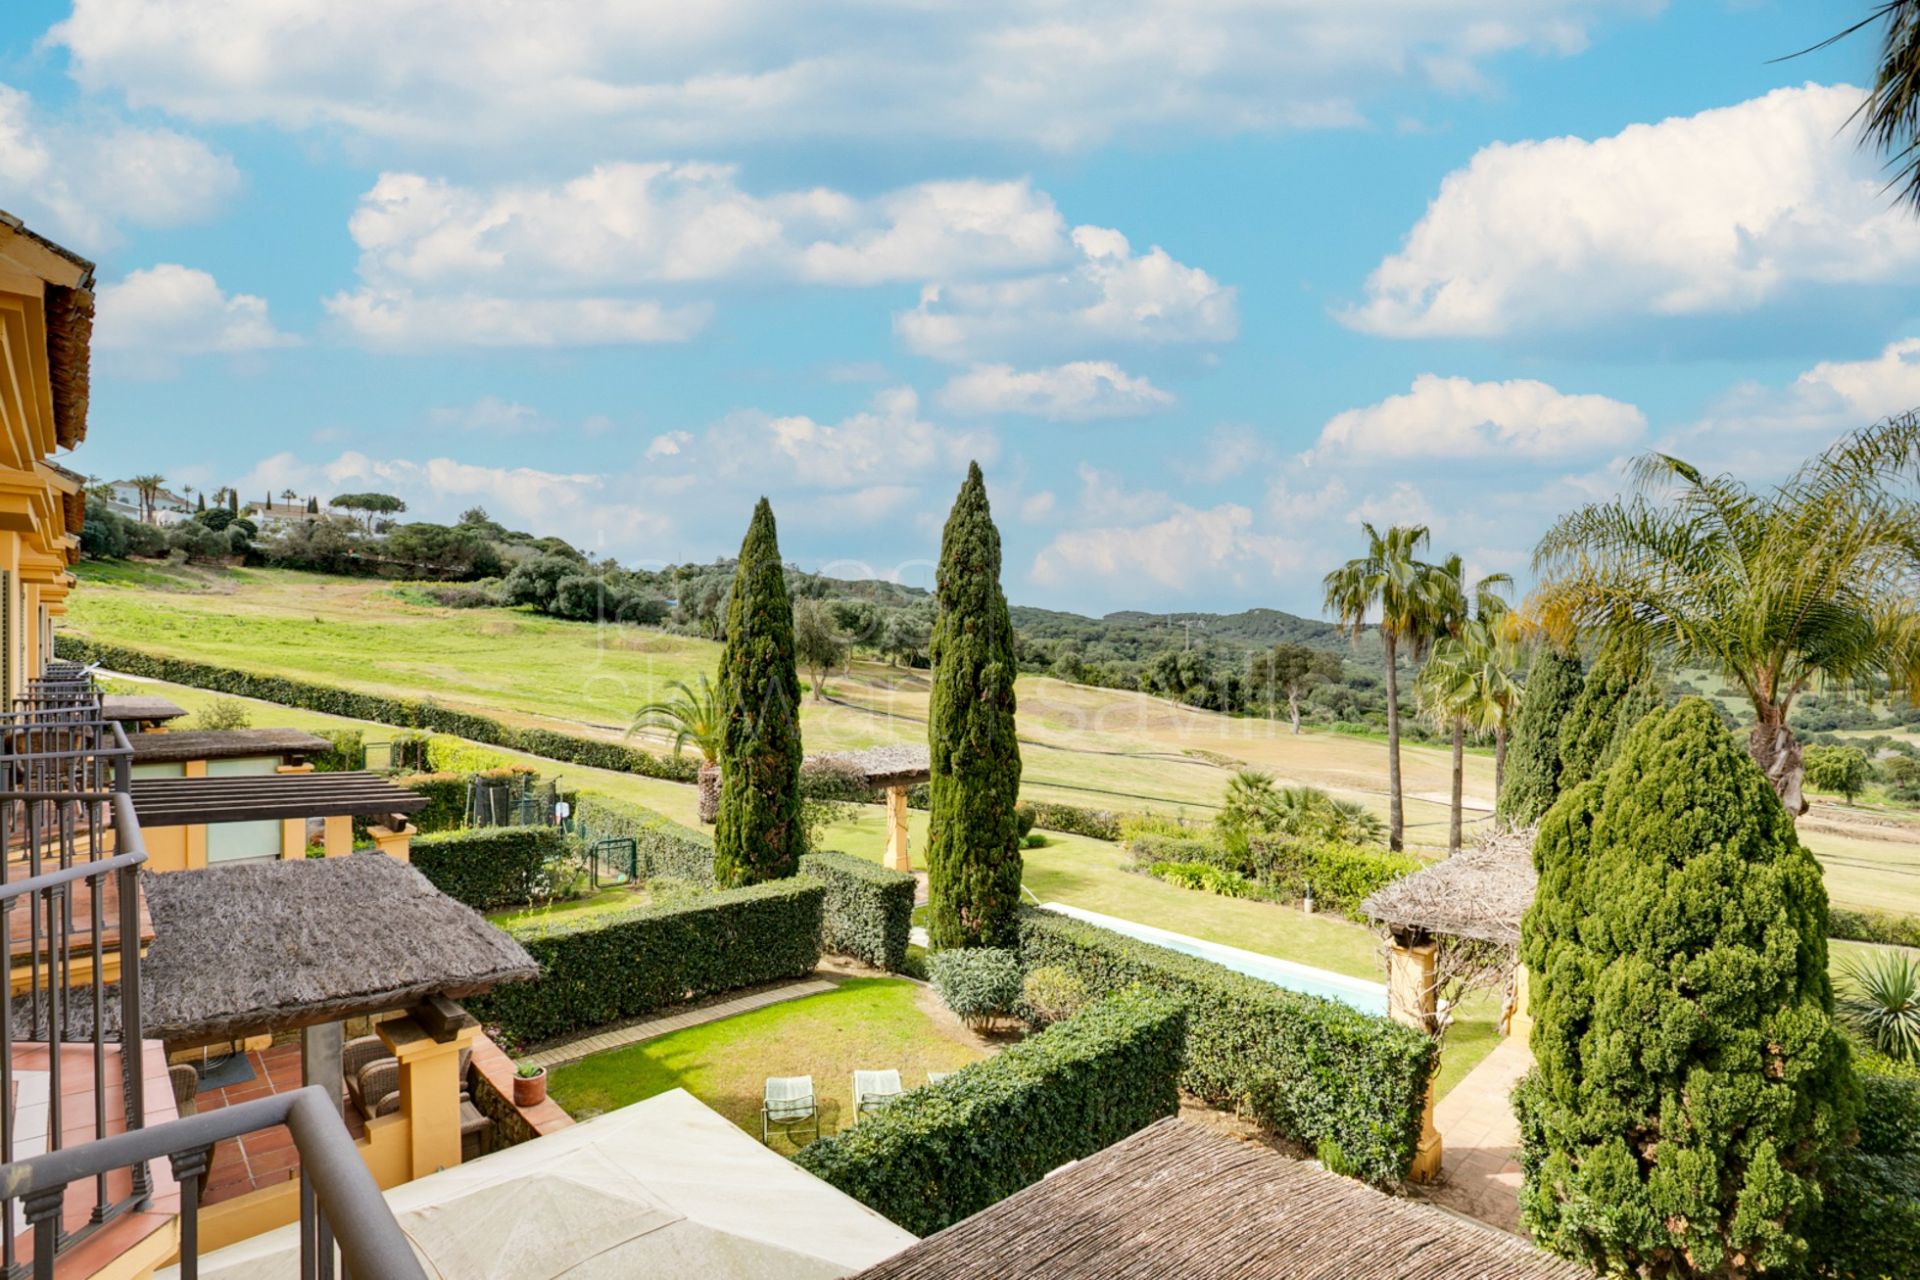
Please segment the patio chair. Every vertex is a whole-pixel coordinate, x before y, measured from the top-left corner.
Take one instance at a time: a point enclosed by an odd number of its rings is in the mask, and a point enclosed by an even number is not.
[[[399,1104],[398,1062],[377,1036],[364,1036],[349,1042],[342,1048],[342,1072],[349,1098],[364,1119],[369,1120],[397,1109]]]
[[[778,1126],[794,1141],[794,1130],[811,1122],[814,1139],[820,1136],[819,1110],[811,1075],[794,1077],[770,1077],[765,1080],[761,1112],[763,1144],[770,1144],[770,1128]]]
[[[897,1099],[904,1090],[898,1069],[872,1071],[855,1070],[854,1074],[853,1095],[856,1124],[862,1115],[883,1109]]]

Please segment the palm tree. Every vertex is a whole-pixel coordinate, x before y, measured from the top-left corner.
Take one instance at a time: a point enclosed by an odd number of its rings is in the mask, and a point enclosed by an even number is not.
[[[157,495],[165,482],[163,476],[149,473],[135,476],[128,482],[136,489],[139,499],[142,522],[151,524],[156,522],[156,511]]]
[[[676,759],[689,744],[698,748],[703,756],[698,778],[698,818],[704,824],[714,824],[718,813],[720,773],[718,758],[723,720],[716,692],[708,676],[702,673],[693,687],[679,680],[668,683],[673,696],[641,706],[627,731],[628,737],[644,728],[671,732]]]
[[[1404,846],[1404,818],[1399,745],[1398,658],[1403,646],[1409,658],[1418,659],[1435,633],[1435,619],[1442,613],[1434,567],[1419,560],[1416,553],[1428,542],[1426,526],[1394,526],[1382,534],[1370,523],[1362,524],[1368,543],[1368,552],[1331,572],[1324,578],[1325,606],[1345,632],[1356,641],[1365,630],[1369,613],[1379,611],[1378,628],[1384,652],[1388,728],[1389,846],[1396,851]]]
[[[1464,738],[1468,727],[1480,728],[1490,709],[1483,702],[1484,663],[1493,656],[1484,649],[1485,637],[1497,628],[1510,607],[1498,589],[1512,584],[1507,574],[1487,575],[1475,583],[1469,597],[1461,557],[1453,555],[1435,571],[1431,595],[1433,606],[1432,620],[1439,634],[1432,653],[1415,686],[1420,703],[1437,725],[1450,730],[1452,757],[1449,838],[1449,856],[1461,849],[1463,837]]]
[[[1899,188],[1902,202],[1920,209],[1920,0],[1881,0],[1865,17],[1802,53],[1823,49],[1884,20],[1880,52],[1872,87],[1852,118],[1861,124],[1861,141],[1884,154],[1893,173],[1888,188]]]
[[[1920,452],[1920,418],[1910,415],[1849,434],[1769,490],[1755,491],[1729,476],[1710,477],[1678,458],[1655,452],[1636,463],[1632,493],[1564,515],[1540,542],[1533,563],[1542,580],[1532,610],[1550,635],[1564,642],[1582,631],[1616,632],[1677,663],[1713,666],[1746,695],[1756,716],[1747,745],[1791,815],[1805,813],[1801,750],[1787,721],[1796,697],[1814,685],[1873,694],[1882,681],[1912,690],[1920,673],[1916,587],[1920,558],[1920,508],[1892,483],[1912,475]]]

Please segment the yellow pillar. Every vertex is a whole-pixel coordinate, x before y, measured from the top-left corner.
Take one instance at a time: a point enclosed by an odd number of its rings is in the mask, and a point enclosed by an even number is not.
[[[1388,951],[1388,1016],[1424,1034],[1432,1035],[1437,1027],[1437,992],[1435,984],[1436,945],[1424,935],[1395,934]],[[1432,1182],[1441,1172],[1443,1149],[1441,1137],[1434,1122],[1434,1102],[1431,1080],[1424,1103],[1420,1138],[1408,1177],[1415,1182]]]
[[[910,873],[911,865],[909,849],[907,787],[893,786],[886,789],[886,804],[888,827],[888,838],[883,865],[888,869]]]
[[[353,847],[352,818],[346,815],[331,815],[324,818],[323,845],[325,856],[329,858],[351,854]]]
[[[1503,1030],[1506,1035],[1519,1037],[1523,1041],[1530,1041],[1533,1022],[1530,1011],[1530,980],[1527,968],[1522,964],[1515,968],[1513,999],[1506,1016],[1506,1024]]]
[[[458,1068],[460,1051],[470,1047],[479,1029],[475,1024],[452,1030],[446,1040],[436,1040],[412,1014],[378,1023],[373,1029],[399,1063],[401,1111],[407,1118],[410,1131],[411,1178],[416,1179],[461,1163],[460,1082]]]
[[[377,851],[388,855],[402,862],[410,862],[410,840],[417,833],[417,829],[412,823],[403,823],[398,830],[377,824],[369,825],[369,834]]]

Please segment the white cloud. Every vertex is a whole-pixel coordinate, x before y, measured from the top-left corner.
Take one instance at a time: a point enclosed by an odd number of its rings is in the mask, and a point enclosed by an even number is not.
[[[1065,271],[992,282],[927,285],[915,309],[894,315],[894,330],[914,352],[948,361],[982,360],[997,355],[1111,344],[1219,343],[1233,339],[1237,330],[1235,293],[1202,270],[1179,263],[1159,247],[1135,256],[1123,234],[1110,229],[1082,225],[1071,236],[1081,260]]]
[[[71,241],[67,246],[89,257],[119,241],[119,225],[175,226],[208,218],[241,188],[241,177],[231,159],[189,136],[165,128],[139,127],[110,118],[73,121],[50,118],[36,107],[27,93],[0,83],[0,189],[7,190],[6,207],[41,233]]]
[[[1346,519],[1355,524],[1366,522],[1379,526],[1419,524],[1427,526],[1437,534],[1450,523],[1435,507],[1417,485],[1408,481],[1399,481],[1386,493],[1369,493],[1347,512]]]
[[[1637,407],[1595,394],[1566,395],[1544,382],[1519,379],[1503,382],[1473,382],[1463,378],[1423,374],[1416,377],[1409,392],[1335,415],[1322,429],[1317,450],[1322,456],[1344,454],[1389,458],[1438,458],[1513,457],[1540,459],[1621,447],[1639,439],[1646,427],[1645,417]]]
[[[429,419],[434,425],[479,433],[518,434],[543,430],[551,425],[538,410],[530,406],[489,395],[466,405],[437,407],[430,411]]]
[[[682,430],[675,430],[654,436],[649,443],[644,455],[647,460],[656,460],[677,456],[693,441],[692,433]]]
[[[1038,586],[1078,586],[1091,577],[1121,584],[1145,582],[1182,591],[1268,583],[1300,564],[1300,548],[1290,540],[1254,531],[1252,511],[1242,505],[1224,504],[1204,510],[1179,504],[1166,518],[1142,525],[1116,525],[1060,532],[1034,559],[1030,576]]]
[[[138,362],[165,364],[175,357],[203,354],[237,354],[296,344],[298,339],[274,328],[265,299],[253,295],[224,293],[211,273],[177,264],[161,264],[134,272],[99,289],[94,343],[99,350],[129,353]]]
[[[324,301],[327,312],[357,341],[375,349],[414,350],[465,346],[488,347],[543,347],[675,342],[686,341],[704,327],[712,309],[703,303],[669,307],[655,300],[601,297],[533,298],[474,293],[417,296],[406,289],[363,289],[335,294]]]
[[[1744,311],[1806,284],[1912,284],[1920,280],[1920,222],[1884,192],[1885,176],[1873,154],[1855,145],[1847,122],[1863,96],[1853,87],[1807,85],[1687,117],[1631,126],[1616,135],[1591,141],[1571,137],[1488,146],[1443,180],[1440,191],[1399,252],[1385,259],[1366,281],[1367,300],[1342,317],[1355,328],[1392,336],[1495,335],[1537,329],[1572,329],[1609,318]]]
[[[1172,466],[1189,480],[1206,484],[1217,484],[1237,476],[1266,461],[1272,452],[1256,433],[1244,426],[1224,425],[1210,432],[1197,458],[1182,455],[1172,459]]]
[[[1023,499],[1020,508],[1021,519],[1029,523],[1037,523],[1048,519],[1054,512],[1057,500],[1055,494],[1050,490],[1041,490]]]
[[[806,6],[745,0],[691,6],[658,0],[465,0],[330,0],[75,0],[71,17],[53,30],[79,83],[196,120],[325,129],[419,144],[488,147],[519,138],[575,149],[604,138],[681,152],[798,137],[970,139],[1074,149],[1157,131],[1223,133],[1348,126],[1362,117],[1355,92],[1400,93],[1409,85],[1456,93],[1481,88],[1492,60],[1517,49],[1549,57],[1578,52],[1597,19],[1657,11],[1658,0],[1389,0],[1361,7],[1342,0],[1224,0],[1198,7],[1175,0],[874,6],[841,0]]]
[[[1701,465],[1737,468],[1742,474],[1776,475],[1788,461],[1823,447],[1841,433],[1920,406],[1920,338],[1904,338],[1888,344],[1876,356],[1854,361],[1821,361],[1784,386],[1747,382],[1719,397],[1699,420],[1680,428],[1660,444]]]
[[[925,183],[864,201],[823,187],[757,196],[740,189],[734,167],[714,164],[609,163],[564,183],[467,187],[402,171],[382,174],[362,198],[348,226],[361,251],[360,272],[371,283],[398,286],[487,286],[501,279],[532,280],[542,287],[592,287],[776,276],[832,284],[856,285],[1029,268],[1059,260],[1068,251],[1064,222],[1050,199],[1025,182],[950,181]]]
[[[922,416],[917,395],[911,388],[901,387],[879,391],[870,408],[827,424],[805,415],[776,416],[749,410],[732,415],[709,432],[704,443],[713,467],[732,474],[772,473],[788,481],[824,488],[856,488],[898,482],[900,478],[937,470],[963,471],[969,460],[992,461],[998,454],[998,440],[987,431],[959,431],[938,426]]]
[[[1082,421],[1147,414],[1172,404],[1175,397],[1152,384],[1147,378],[1130,375],[1111,361],[1079,361],[1046,368],[1019,370],[1008,364],[977,365],[950,380],[939,393],[940,404],[956,413],[979,416],[1003,413],[1037,416],[1060,421]]]
[[[1161,491],[1128,489],[1120,477],[1082,462],[1075,470],[1081,484],[1078,512],[1081,519],[1099,522],[1135,521],[1157,517],[1175,506],[1171,495]]]

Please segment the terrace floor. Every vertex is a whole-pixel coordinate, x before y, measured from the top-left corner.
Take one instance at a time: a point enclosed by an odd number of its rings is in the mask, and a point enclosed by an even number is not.
[[[1520,1137],[1510,1100],[1512,1090],[1533,1063],[1525,1037],[1508,1036],[1436,1104],[1435,1123],[1443,1142],[1442,1181],[1422,1192],[1424,1198],[1510,1232],[1519,1230],[1518,1193],[1522,1177],[1518,1160]]]
[[[203,1194],[203,1203],[214,1204],[296,1178],[300,1159],[290,1131],[284,1124],[217,1143]],[[301,1045],[296,1040],[246,1054],[253,1077],[232,1085],[202,1090],[194,1100],[199,1111],[206,1112],[265,1097],[295,1091],[302,1087]],[[357,1142],[364,1136],[364,1124],[356,1108],[349,1104],[342,1107],[349,1132]]]

